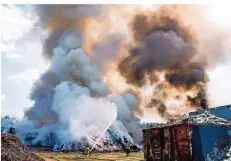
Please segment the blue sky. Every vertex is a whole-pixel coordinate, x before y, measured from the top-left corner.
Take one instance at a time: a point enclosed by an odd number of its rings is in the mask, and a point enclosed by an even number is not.
[[[46,36],[46,32],[38,27],[35,28],[33,27],[37,19],[37,16],[29,12],[32,11],[27,6],[23,8],[24,12],[17,7],[13,6],[1,6],[1,57],[2,61],[1,76],[1,115],[5,115],[7,114],[18,117],[23,117],[23,111],[33,105],[33,102],[28,98],[33,84],[38,77],[49,67],[49,63],[42,57],[42,42]],[[208,92],[211,97],[214,106],[218,106],[227,104],[231,104],[231,56],[230,58],[218,65],[213,71],[209,71],[209,75],[210,79]]]

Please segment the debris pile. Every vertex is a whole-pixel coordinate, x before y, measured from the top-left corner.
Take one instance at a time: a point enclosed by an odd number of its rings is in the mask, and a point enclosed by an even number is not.
[[[185,124],[202,125],[222,125],[226,126],[231,127],[231,122],[223,118],[218,117],[212,114],[208,111],[206,109],[206,111],[200,114],[188,116],[189,117],[182,117],[181,119],[170,122],[164,123],[150,123],[152,122],[146,123],[141,123],[141,129],[159,128],[164,127],[176,125],[181,124]]]
[[[202,113],[197,115],[193,115],[188,118],[188,122],[194,124],[198,124],[213,125],[222,125],[226,126],[231,127],[231,122],[223,118],[218,117],[212,114],[208,111],[206,111]]]
[[[36,155],[32,153],[30,153],[28,149],[20,140],[20,139],[11,134],[1,134],[1,160],[4,161],[45,161],[45,160],[40,158]]]

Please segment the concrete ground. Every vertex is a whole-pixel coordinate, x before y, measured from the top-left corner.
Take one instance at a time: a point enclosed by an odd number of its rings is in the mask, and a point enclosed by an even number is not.
[[[47,161],[144,161],[144,157],[142,152],[137,152],[131,153],[129,157],[125,157],[125,153],[118,152],[106,153],[94,153],[87,158],[86,157],[86,156],[81,153],[68,153],[50,152],[35,152],[37,155],[41,157]]]

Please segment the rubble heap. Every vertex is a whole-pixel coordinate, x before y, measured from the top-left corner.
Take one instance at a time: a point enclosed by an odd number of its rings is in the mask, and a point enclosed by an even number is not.
[[[20,140],[20,139],[11,134],[1,134],[1,160],[4,161],[45,161],[45,160],[40,158],[36,155],[32,153],[30,153],[28,149]]]

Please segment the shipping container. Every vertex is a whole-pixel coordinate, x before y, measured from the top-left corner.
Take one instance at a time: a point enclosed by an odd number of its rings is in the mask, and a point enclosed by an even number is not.
[[[145,160],[149,161],[174,161],[178,160],[185,161],[190,161],[192,158],[192,150],[191,140],[192,126],[188,124],[177,124],[179,125],[175,125],[157,128],[145,129],[143,130],[144,146],[143,144]]]
[[[216,146],[220,151],[226,147],[231,143],[231,137],[228,133],[230,130],[230,128],[226,126],[222,126],[220,125],[218,126],[214,125],[196,125],[198,126],[193,126],[192,141],[192,155],[193,160],[205,161],[207,159],[207,155],[211,153]]]
[[[222,150],[227,147],[231,145],[231,105],[216,108],[196,111],[189,114],[190,118],[180,121],[173,123],[161,124],[149,123],[144,126],[143,131],[143,145],[144,157],[146,161],[208,161],[208,156],[221,154]],[[222,156],[218,156],[216,160],[221,160]],[[217,149],[215,153],[213,149]]]

